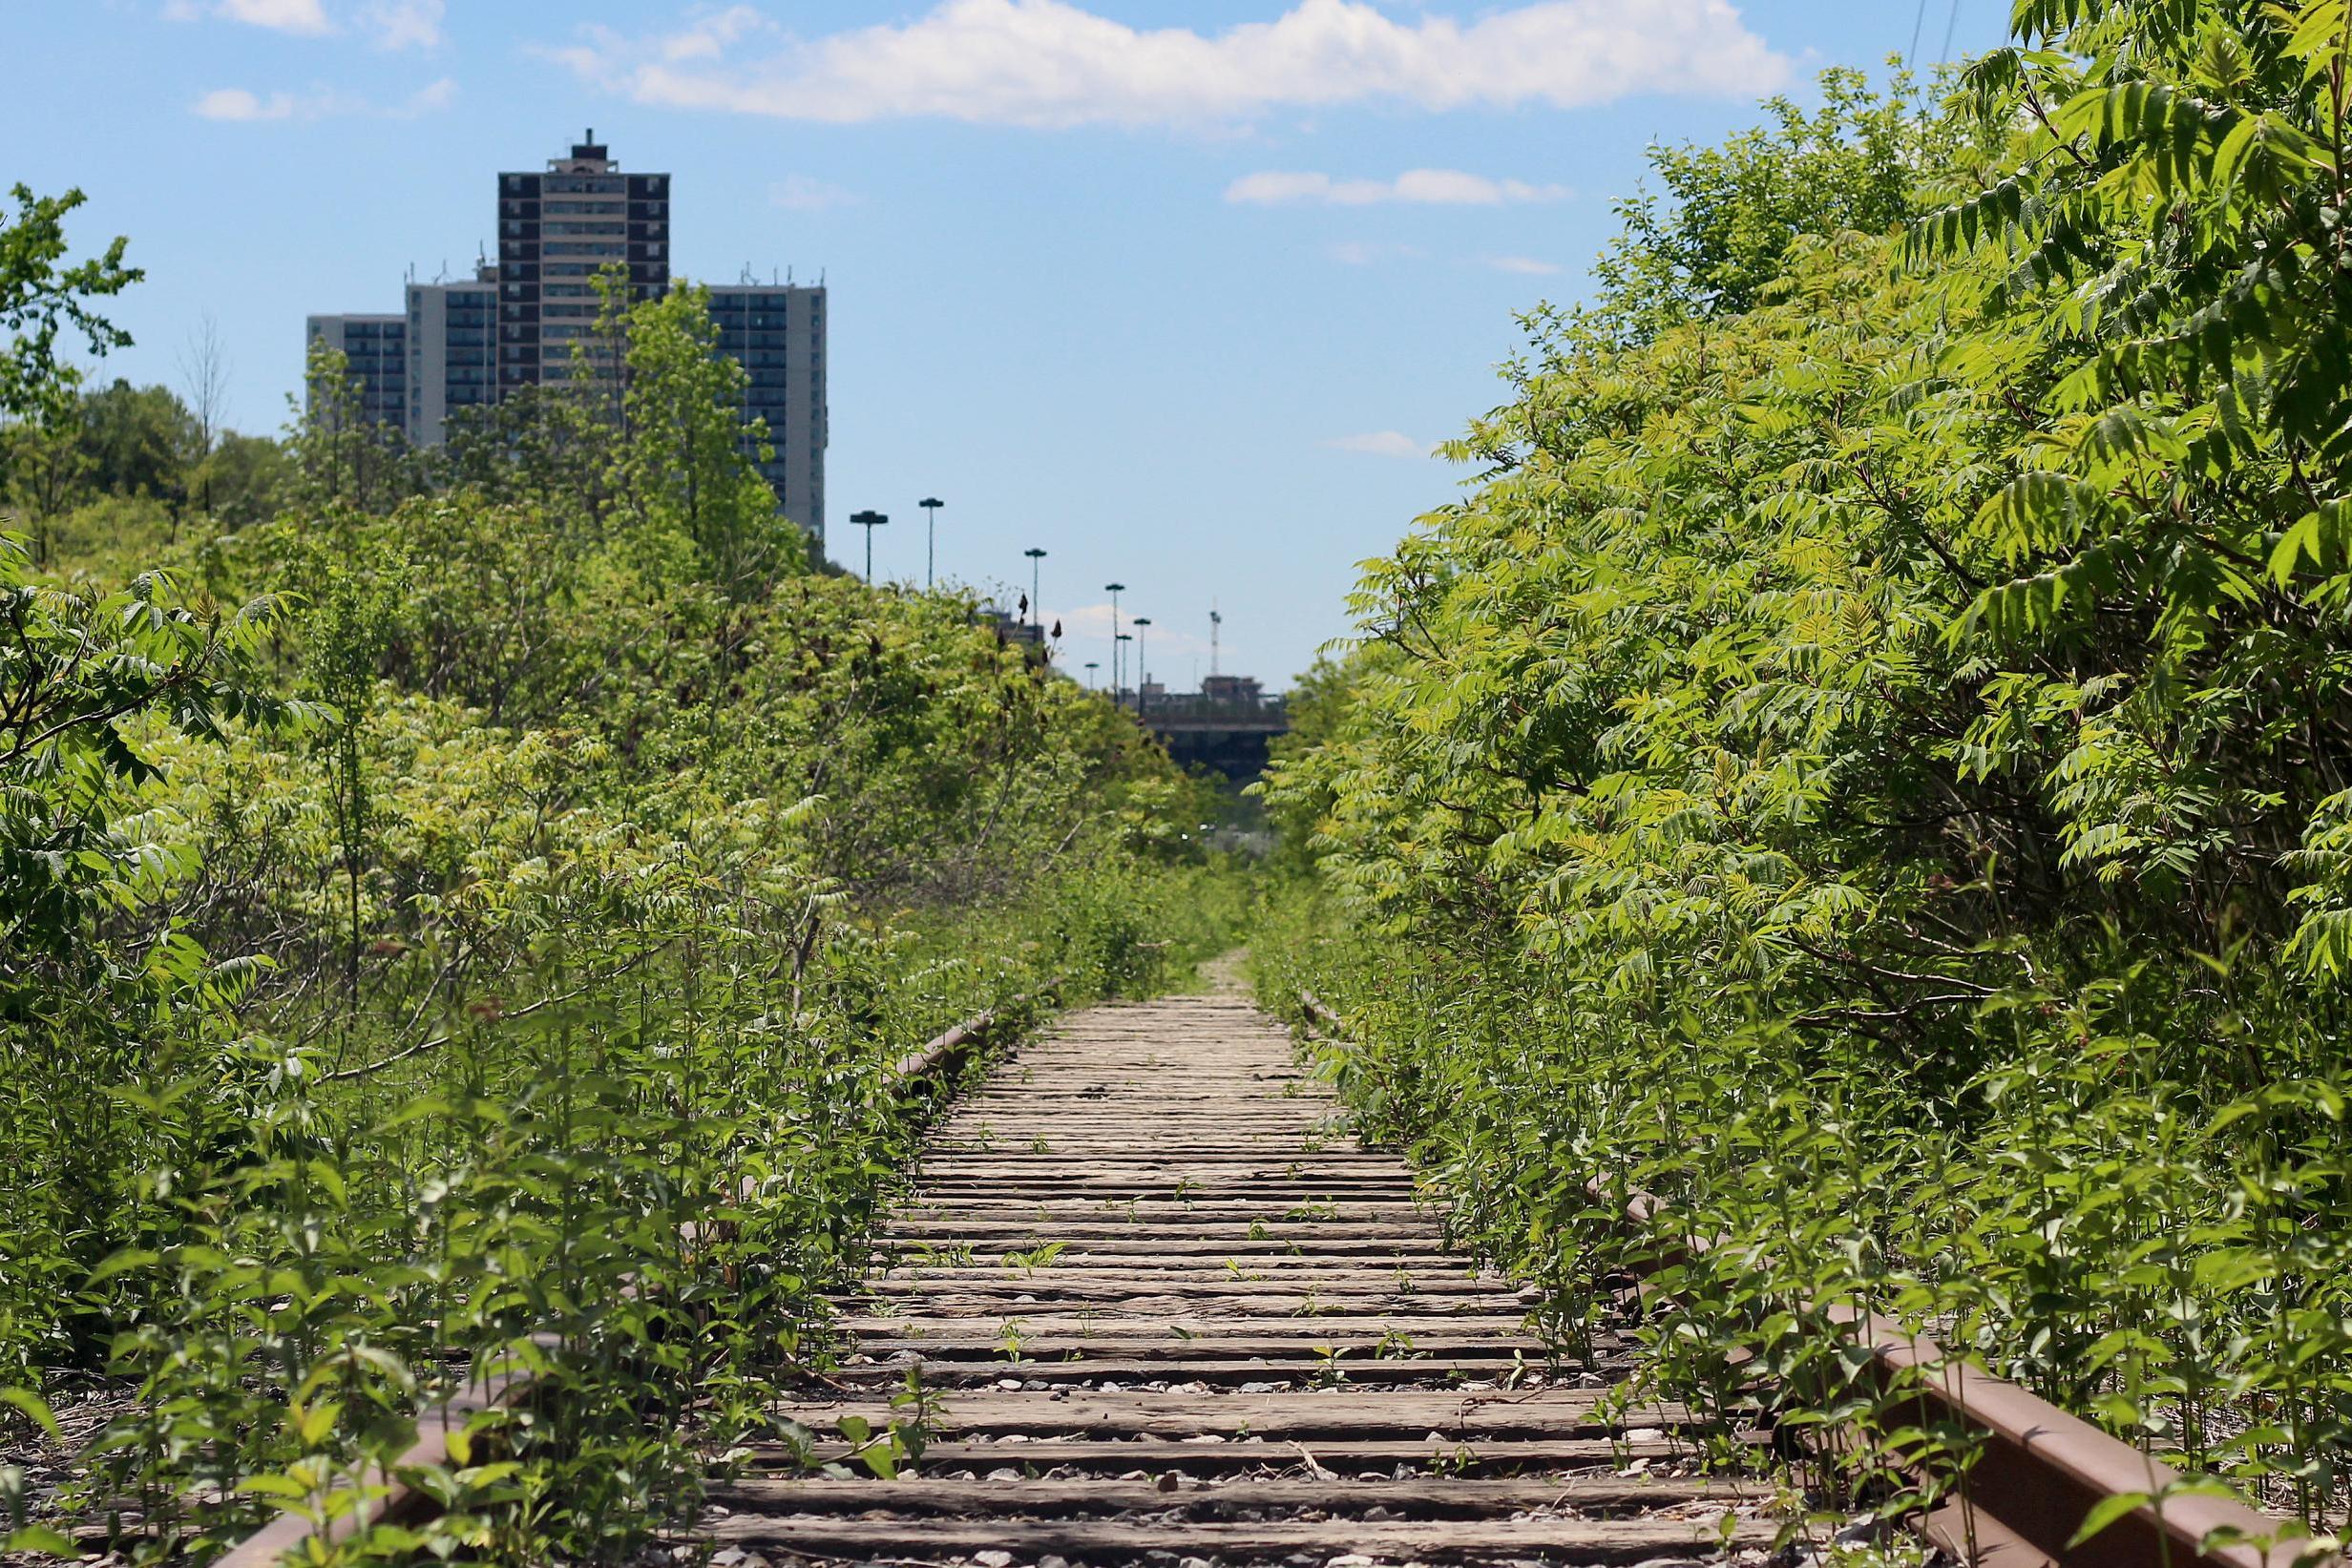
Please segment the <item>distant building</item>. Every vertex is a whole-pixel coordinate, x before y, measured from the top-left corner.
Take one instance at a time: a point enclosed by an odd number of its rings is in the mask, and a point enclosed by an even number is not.
[[[1172,759],[1182,764],[1206,766],[1238,783],[1256,777],[1266,767],[1270,741],[1289,730],[1286,700],[1280,696],[1268,696],[1256,678],[1214,675],[1205,678],[1198,693],[1166,693],[1155,682],[1145,687],[1140,719],[1162,739]]]
[[[710,286],[710,311],[718,328],[718,351],[744,366],[747,375],[742,417],[765,419],[772,454],[757,466],[780,499],[785,513],[822,538],[824,511],[824,454],[828,444],[825,355],[827,293],[822,286],[746,284]]]
[[[321,342],[345,356],[366,422],[388,425],[406,431],[408,428],[408,356],[407,319],[401,315],[343,314],[309,316],[305,327],[305,344]]]
[[[1025,644],[1041,652],[1046,644],[1042,626],[1025,617],[1017,617],[1014,612],[993,605],[982,607],[979,613],[981,618],[991,625],[1001,641]]]
[[[495,267],[484,264],[472,282],[407,286],[408,407],[404,431],[414,446],[442,446],[449,415],[461,408],[488,405],[496,399],[497,276]]]
[[[601,304],[593,280],[607,265],[624,266],[631,302],[659,298],[670,288],[670,175],[624,172],[591,134],[541,171],[498,174],[498,260],[479,266],[472,281],[408,284],[404,315],[321,315],[307,318],[307,338],[324,340],[346,355],[368,419],[394,427],[416,447],[440,446],[452,412],[497,401],[521,387],[570,380],[578,344],[597,352],[593,332]],[[772,455],[758,464],[783,512],[824,543],[824,460],[830,435],[826,375],[827,295],[824,286],[744,283],[711,288],[719,351],[745,365],[749,380],[742,413],[766,420]]]
[[[549,159],[545,173],[505,172],[498,175],[498,387],[501,394],[517,387],[570,378],[574,345],[592,336],[601,305],[593,281],[601,269],[617,264],[626,266],[630,301],[653,299],[667,291],[669,277],[670,177],[664,173],[625,175],[591,135],[572,147],[569,157]]]

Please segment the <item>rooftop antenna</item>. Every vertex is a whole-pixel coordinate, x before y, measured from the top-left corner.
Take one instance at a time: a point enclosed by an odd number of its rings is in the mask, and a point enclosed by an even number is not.
[[[1222,617],[1213,601],[1209,618],[1211,625],[1211,673],[1212,679],[1220,674],[1219,660],[1220,653],[1219,645]]]

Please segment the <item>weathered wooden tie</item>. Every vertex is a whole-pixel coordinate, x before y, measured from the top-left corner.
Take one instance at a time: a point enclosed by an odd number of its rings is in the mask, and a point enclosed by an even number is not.
[[[803,1456],[778,1447],[713,1494],[709,1538],[772,1559],[1018,1561],[1322,1563],[1350,1555],[1396,1563],[1681,1563],[1759,1553],[1774,1537],[1764,1497],[1695,1475],[1694,1423],[1676,1408],[1612,1409],[1608,1339],[1599,1369],[1556,1367],[1523,1324],[1524,1304],[1506,1285],[1450,1255],[1404,1164],[1346,1138],[1330,1090],[1296,1065],[1286,1031],[1229,992],[1079,1014],[1007,1062],[938,1129],[917,1193],[892,1227],[888,1262],[844,1319],[857,1342],[840,1395],[790,1412],[819,1438],[818,1460],[845,1459],[844,1417],[884,1426],[912,1369],[937,1402],[915,1474],[887,1481],[807,1474]]]

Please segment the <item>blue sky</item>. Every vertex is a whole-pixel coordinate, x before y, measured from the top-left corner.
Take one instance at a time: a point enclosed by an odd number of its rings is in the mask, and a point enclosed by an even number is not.
[[[1043,609],[1068,623],[1067,660],[1107,659],[1104,582],[1124,581],[1124,613],[1151,616],[1151,669],[1179,687],[1206,669],[1211,602],[1224,612],[1225,668],[1283,683],[1347,624],[1355,562],[1383,551],[1462,478],[1423,452],[1501,397],[1493,367],[1517,346],[1514,311],[1575,298],[1652,140],[1710,139],[1754,121],[1755,99],[1836,64],[1875,66],[1923,31],[1923,56],[1999,42],[2007,0],[912,0],[896,5],[490,0],[7,0],[13,64],[0,105],[0,180],[88,191],[76,249],[125,232],[149,277],[115,312],[136,339],[102,373],[171,382],[191,329],[210,311],[230,354],[234,425],[273,429],[298,373],[306,311],[397,309],[404,272],[458,274],[493,237],[494,174],[538,167],[592,124],[624,168],[673,173],[676,268],[711,281],[786,270],[830,284],[829,501],[836,558],[863,559],[851,510],[891,513],[874,545],[877,576],[922,577],[921,496],[939,495],[941,574],[1025,590],[1024,548],[1043,547]]]

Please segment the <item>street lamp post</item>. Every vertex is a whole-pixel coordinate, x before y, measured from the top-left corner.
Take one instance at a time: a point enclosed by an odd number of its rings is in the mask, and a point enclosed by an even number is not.
[[[1119,646],[1134,640],[1132,634],[1119,633],[1114,635],[1114,672],[1120,671],[1124,663],[1124,650]],[[1123,705],[1122,688],[1116,673],[1113,691],[1114,706]]]
[[[926,591],[934,586],[935,561],[935,512],[946,503],[935,497],[927,497],[917,503],[927,512],[927,548]]]
[[[1101,668],[1100,661],[1087,661],[1083,666],[1088,673],[1087,683],[1087,690],[1092,691],[1095,687],[1096,678],[1095,673]]]
[[[1042,644],[1041,603],[1040,596],[1040,563],[1049,553],[1041,548],[1033,547],[1024,551],[1024,554],[1031,560],[1033,572],[1033,586],[1030,602],[1033,624],[1039,632],[1039,643]]]
[[[1124,583],[1113,582],[1105,585],[1105,590],[1110,594],[1113,617],[1113,684],[1111,688],[1115,706],[1119,704],[1122,690],[1119,621],[1118,596],[1125,588]]]
[[[853,525],[866,529],[866,561],[865,579],[870,585],[872,580],[872,545],[873,530],[888,523],[888,515],[868,509],[852,514],[848,520]]]
[[[1152,623],[1149,617],[1133,617],[1130,624],[1137,628],[1138,649],[1138,682],[1136,710],[1139,718],[1144,715],[1145,700],[1144,688],[1148,682],[1147,647],[1145,639],[1145,630]]]

